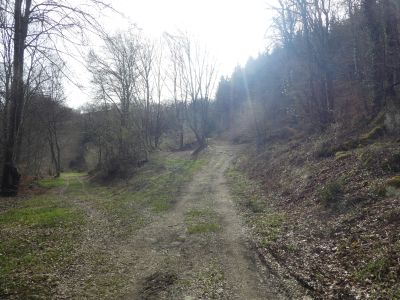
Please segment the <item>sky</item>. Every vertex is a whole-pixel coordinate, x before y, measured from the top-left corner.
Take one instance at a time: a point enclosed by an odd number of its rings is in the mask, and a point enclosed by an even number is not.
[[[219,69],[219,75],[229,75],[238,64],[244,65],[250,56],[256,56],[268,47],[266,38],[268,29],[271,23],[271,12],[268,7],[272,0],[128,0],[114,0],[109,2],[121,14],[113,13],[109,11],[102,16],[102,22],[107,31],[123,30],[128,28],[130,24],[135,24],[141,28],[146,35],[155,38],[159,38],[163,32],[175,32],[179,30],[187,32],[199,42],[204,45],[217,60]],[[90,77],[80,63],[70,62],[70,68],[74,81],[79,83],[83,88],[79,88],[71,83],[67,83],[66,91],[67,103],[71,106],[76,108],[90,100]]]

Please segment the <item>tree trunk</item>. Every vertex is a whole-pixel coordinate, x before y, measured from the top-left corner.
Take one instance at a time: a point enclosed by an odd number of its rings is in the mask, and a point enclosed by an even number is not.
[[[183,126],[184,125],[180,124],[179,133],[179,149],[181,149],[182,150],[184,146],[184,133]]]
[[[48,138],[51,155],[54,168],[55,172],[55,177],[59,177],[61,173],[61,153],[57,137],[56,130],[55,128],[51,128],[49,127],[48,131]],[[49,124],[49,126],[53,125]]]
[[[17,196],[20,177],[15,161],[16,149],[16,144],[18,133],[22,119],[22,115],[24,102],[24,85],[23,81],[24,65],[24,51],[27,34],[29,18],[29,14],[31,5],[31,0],[25,0],[25,11],[22,15],[23,0],[15,0],[14,11],[15,32],[14,37],[13,68],[13,78],[11,84],[10,106],[9,110],[7,126],[7,140],[5,145],[4,154],[3,173],[1,189],[2,196]]]
[[[382,30],[381,25],[377,16],[377,12],[378,8],[377,5],[376,0],[364,0],[364,4],[365,16],[372,44],[372,69],[373,67],[372,75],[374,94],[372,112],[374,116],[379,113],[383,105],[384,95],[384,73],[382,69],[383,63]]]
[[[389,0],[385,0],[384,3],[385,32],[386,40],[386,61],[385,65],[386,81],[385,96],[389,97],[391,100],[395,98],[396,94],[395,85],[398,80],[397,76],[399,72],[399,59],[400,43],[399,36],[397,12],[396,7],[393,2]]]

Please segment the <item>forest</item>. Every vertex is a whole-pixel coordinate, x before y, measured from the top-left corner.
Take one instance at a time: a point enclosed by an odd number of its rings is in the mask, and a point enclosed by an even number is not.
[[[232,74],[220,76],[218,61],[209,49],[186,30],[166,31],[158,38],[153,38],[135,24],[125,30],[111,31],[103,27],[101,17],[104,12],[120,15],[110,1],[88,0],[81,3],[65,0],[0,0],[0,157],[1,173],[0,224],[0,299],[49,299],[72,298],[111,299],[400,299],[400,3],[396,0],[288,0],[266,1],[273,19],[264,51],[233,70]],[[82,57],[85,70],[90,74],[90,98],[78,108],[69,107],[65,85],[75,81],[68,65],[78,54]]]

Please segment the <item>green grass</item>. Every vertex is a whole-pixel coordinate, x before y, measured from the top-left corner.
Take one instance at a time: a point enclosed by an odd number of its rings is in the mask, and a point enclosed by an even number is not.
[[[376,259],[369,261],[365,266],[355,273],[356,278],[361,281],[370,278],[380,281],[387,277],[386,276],[388,272],[390,264],[389,259],[386,257],[380,257]]]
[[[9,211],[1,215],[0,224],[7,224],[12,225],[12,224],[32,226],[52,227],[61,225],[74,220],[75,218],[75,214],[72,210],[64,208],[52,207],[23,207],[25,208],[20,208]]]
[[[202,166],[204,162],[200,160],[169,159],[160,160],[160,159],[154,161],[151,165],[147,166],[148,170],[141,175],[135,177],[131,183],[134,186],[139,187],[137,192],[135,194],[135,198],[146,205],[147,205],[155,212],[159,213],[167,211],[172,208],[176,201],[176,197],[185,183],[191,180],[193,174]]]
[[[239,170],[235,168],[232,168],[227,171],[228,182],[232,193],[237,203],[242,207],[243,207],[246,213],[246,222],[252,227],[254,231],[259,237],[262,245],[266,246],[275,241],[280,237],[282,227],[285,223],[286,219],[286,215],[284,213],[274,212],[269,208],[262,195],[261,189],[257,183],[247,178],[247,176]]]
[[[100,186],[90,187],[90,195],[86,197],[88,201],[94,202],[97,208],[102,210],[109,215],[110,219],[118,219],[123,228],[119,231],[119,235],[129,234],[133,230],[135,230],[145,225],[148,221],[142,212],[148,211],[150,215],[154,213],[159,214],[169,211],[175,204],[182,188],[185,184],[191,180],[193,174],[203,165],[203,161],[176,159],[155,158],[152,162],[147,165],[129,181],[112,187],[104,187]]]
[[[200,234],[204,233],[215,232],[219,230],[220,228],[220,226],[218,224],[214,223],[199,223],[201,224],[197,224],[189,225],[187,230],[189,234]]]
[[[44,188],[54,188],[61,187],[65,185],[65,181],[64,178],[60,177],[56,178],[49,178],[41,179],[37,181],[38,185]]]
[[[263,214],[259,214],[254,216],[250,222],[255,230],[256,233],[261,237],[261,241],[262,245],[266,246],[274,242],[279,238],[281,231],[282,226],[285,222],[286,218],[285,214],[281,213],[267,213]]]
[[[72,179],[76,179],[77,177],[81,177],[85,174],[83,173],[70,172],[68,173],[62,173],[60,177],[51,177],[38,180],[35,182],[41,187],[50,189],[51,188],[56,188],[61,187],[66,185],[66,183]]]
[[[192,218],[205,218],[211,214],[211,211],[208,209],[192,209],[187,213],[187,217]]]
[[[20,202],[17,207],[8,210],[0,214],[0,298],[14,297],[24,299],[41,298],[51,298],[55,279],[53,275],[70,264],[75,250],[74,244],[79,242],[80,231],[84,222],[83,214],[70,205],[62,202],[60,198],[50,194],[46,195],[33,196]]]
[[[192,209],[186,213],[185,223],[187,224],[187,232],[190,234],[204,234],[209,233],[216,232],[220,230],[220,226],[218,223],[218,219],[216,213],[209,209]]]
[[[62,174],[60,178],[48,178],[37,181],[38,185],[47,189],[46,193],[16,200],[16,206],[0,213],[0,299],[9,298],[30,299],[37,298],[42,299],[53,298],[60,278],[71,272],[70,267],[77,263],[88,264],[96,273],[93,278],[85,278],[82,284],[84,293],[112,296],[116,289],[125,287],[128,279],[117,272],[117,268],[102,249],[92,249],[90,253],[77,253],[87,228],[92,228],[89,209],[93,211],[110,224],[107,232],[101,233],[102,238],[122,239],[149,223],[153,217],[171,209],[185,184],[191,180],[193,174],[203,165],[204,161],[164,158],[158,157],[139,170],[132,179],[107,186],[91,183],[82,173],[72,173]]]
[[[262,201],[262,197],[256,183],[248,179],[243,173],[238,170],[234,168],[229,168],[226,174],[228,178],[230,188],[235,199],[237,203],[252,213],[261,213],[267,211],[266,204]]]

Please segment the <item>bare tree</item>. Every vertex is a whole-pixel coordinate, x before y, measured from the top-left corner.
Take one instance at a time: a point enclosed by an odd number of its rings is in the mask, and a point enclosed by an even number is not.
[[[183,149],[184,145],[184,128],[186,113],[185,113],[187,104],[188,96],[188,91],[184,84],[186,83],[183,77],[184,64],[184,60],[183,55],[181,44],[181,37],[176,35],[165,33],[164,36],[168,46],[170,56],[169,59],[170,63],[169,70],[167,73],[171,83],[169,84],[171,91],[173,100],[176,119],[177,124],[178,128],[179,142],[179,149]]]
[[[209,118],[208,117],[209,102],[213,94],[216,80],[216,63],[212,60],[210,55],[207,50],[191,40],[187,34],[182,37],[183,59],[183,79],[185,82],[185,87],[189,96],[190,101],[186,111],[189,117],[188,116],[189,125],[196,137],[199,147],[204,147],[206,144],[206,140],[208,133]]]
[[[138,34],[133,29],[128,32],[104,37],[104,45],[102,53],[96,53],[92,50],[89,56],[89,69],[92,74],[92,82],[94,85],[97,99],[111,105],[117,113],[119,117],[119,122],[117,135],[118,153],[115,159],[119,161],[115,164],[132,162],[139,160],[139,156],[143,155],[147,156],[146,138],[141,120],[133,115],[135,107],[139,108],[143,106],[140,98],[141,94],[140,80],[143,74],[138,63],[140,57],[141,45],[139,42]]]
[[[6,0],[1,2],[2,18],[2,30],[9,31],[13,41],[12,50],[12,78],[10,86],[10,94],[7,121],[6,140],[4,149],[2,185],[1,189],[3,195],[16,195],[18,191],[19,180],[20,176],[16,164],[17,142],[22,120],[25,103],[24,93],[25,89],[24,79],[25,73],[24,67],[26,55],[35,52],[40,52],[44,57],[48,57],[49,49],[56,50],[57,53],[61,54],[59,47],[57,47],[57,40],[74,42],[68,34],[73,32],[76,38],[77,34],[83,35],[84,30],[88,30],[100,27],[96,20],[88,11],[88,6],[76,6],[65,0],[57,1],[47,0],[43,1],[25,0]],[[90,0],[91,6],[105,5],[99,0]]]
[[[43,99],[47,105],[45,109],[42,113],[42,120],[45,122],[47,130],[47,138],[54,167],[55,173],[55,177],[59,177],[61,173],[61,151],[59,135],[63,125],[70,118],[69,109],[64,104],[65,98],[61,81],[62,77],[62,69],[57,65],[51,65],[48,71],[49,80],[46,85],[46,89],[44,91],[45,95]]]
[[[152,93],[153,95],[152,86],[152,76],[154,64],[155,54],[154,44],[150,40],[146,38],[141,38],[140,40],[138,52],[138,70],[140,78],[142,85],[142,93],[139,93],[143,96],[144,103],[143,125],[142,123],[144,141],[146,142],[146,147],[150,149],[152,147],[151,142],[151,111]]]
[[[200,147],[206,146],[206,139],[208,132],[208,114],[209,102],[213,94],[217,75],[216,72],[216,64],[206,49],[190,38],[188,34],[184,33],[178,35],[165,34],[170,48],[173,70],[172,68],[171,76],[173,83],[173,95],[178,119],[182,117],[182,107],[184,111],[185,118],[180,120],[186,120],[190,128],[193,132]],[[181,141],[179,146],[183,147],[183,121],[180,121]]]
[[[154,63],[153,76],[153,80],[155,88],[155,99],[156,101],[153,106],[155,111],[154,113],[153,129],[154,143],[154,147],[157,148],[159,147],[160,139],[163,132],[162,125],[162,114],[163,110],[162,99],[165,86],[166,82],[166,73],[164,69],[164,54],[163,50],[162,39],[157,45],[155,49]]]

